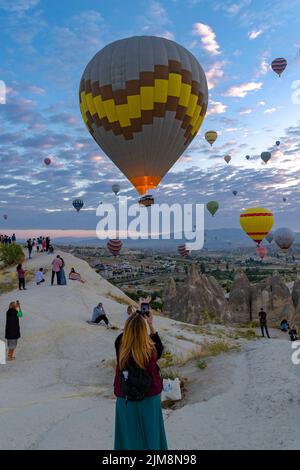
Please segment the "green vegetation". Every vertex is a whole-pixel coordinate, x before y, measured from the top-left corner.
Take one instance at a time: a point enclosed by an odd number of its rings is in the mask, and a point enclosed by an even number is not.
[[[201,370],[203,370],[207,368],[207,364],[204,360],[200,360],[200,358],[196,363],[196,367]]]
[[[1,282],[0,285],[0,295],[5,293],[13,291],[16,287],[16,286],[15,282]]]
[[[5,266],[10,266],[14,264],[22,263],[23,262],[25,257],[22,249],[20,245],[16,244],[12,244],[10,245],[0,245],[0,260],[4,265]]]

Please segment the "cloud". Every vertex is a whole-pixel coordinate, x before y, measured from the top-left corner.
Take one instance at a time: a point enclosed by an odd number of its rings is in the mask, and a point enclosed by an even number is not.
[[[220,102],[216,101],[210,101],[209,104],[207,114],[208,115],[222,114],[226,112],[227,106]]]
[[[2,9],[9,12],[20,13],[27,11],[37,6],[40,0],[0,0],[0,9]]]
[[[274,107],[273,108],[269,108],[264,111],[265,114],[271,114],[277,111],[278,108]]]
[[[198,36],[200,37],[202,45],[203,48],[212,55],[217,55],[221,54],[220,47],[216,39],[216,35],[210,26],[202,23],[195,23],[193,26],[193,35]]]
[[[139,18],[141,23],[141,29],[148,34],[164,37],[164,38],[174,40],[175,37],[173,33],[166,28],[172,24],[168,16],[168,12],[161,3],[155,0],[151,0],[149,3],[149,8],[146,12],[144,16]]]
[[[261,29],[257,30],[252,30],[252,31],[248,33],[248,36],[250,40],[254,40],[260,36],[263,32],[263,30]]]
[[[211,65],[206,73],[207,80],[209,89],[213,89],[224,77],[225,73],[223,69],[223,68],[226,63],[225,61],[218,61]]]
[[[260,82],[249,82],[247,83],[242,83],[244,84],[230,86],[223,94],[223,96],[234,97],[242,98],[246,97],[248,93],[257,91],[261,89],[264,83]]]
[[[250,108],[247,108],[243,107],[245,108],[240,108],[239,113],[241,116],[246,115],[252,114],[251,113],[255,110],[254,109],[249,107]]]

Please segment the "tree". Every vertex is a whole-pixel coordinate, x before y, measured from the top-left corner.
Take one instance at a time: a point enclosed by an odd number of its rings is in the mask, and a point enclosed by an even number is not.
[[[5,266],[22,263],[23,262],[25,257],[22,249],[20,245],[16,244],[12,244],[8,245],[0,245],[0,261],[2,261],[3,262]]]

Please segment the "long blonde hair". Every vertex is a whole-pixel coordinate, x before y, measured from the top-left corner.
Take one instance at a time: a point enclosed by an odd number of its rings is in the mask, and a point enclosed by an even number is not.
[[[127,366],[130,359],[132,358],[139,367],[143,369],[146,369],[149,363],[150,358],[155,350],[155,345],[151,338],[149,337],[145,320],[138,312],[130,315],[126,322],[123,335],[121,341],[119,356],[119,367],[122,369]]]

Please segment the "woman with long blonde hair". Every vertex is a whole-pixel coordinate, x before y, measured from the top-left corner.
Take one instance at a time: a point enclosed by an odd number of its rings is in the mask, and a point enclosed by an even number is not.
[[[115,430],[115,450],[167,450],[167,444],[163,420],[160,395],[163,387],[162,380],[157,362],[163,352],[163,346],[159,336],[155,330],[151,311],[145,316],[139,310],[130,315],[126,322],[124,332],[118,336],[115,342],[117,361],[116,372],[114,384],[114,391],[117,398],[116,405]],[[147,323],[150,331],[150,336],[147,330]]]

